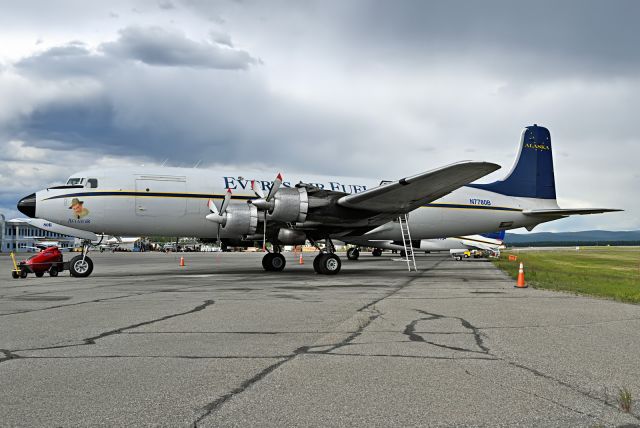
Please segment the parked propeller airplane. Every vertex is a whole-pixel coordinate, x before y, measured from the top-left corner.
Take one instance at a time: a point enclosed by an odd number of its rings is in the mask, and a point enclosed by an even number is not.
[[[414,250],[419,250],[429,252],[435,252],[448,251],[455,259],[461,259],[466,251],[471,250],[480,250],[487,251],[495,255],[499,255],[500,249],[504,248],[503,242],[505,235],[505,230],[499,232],[455,237],[414,240],[406,244],[411,246]],[[372,256],[378,256],[382,255],[382,250],[386,249],[400,251],[401,257],[406,257],[405,245],[402,241],[380,240],[373,241],[364,239],[360,240],[351,238],[348,243],[369,247],[373,247]],[[350,260],[357,260],[360,254],[360,250],[357,246],[347,249],[347,258]]]
[[[322,274],[337,274],[341,268],[340,258],[336,255],[332,239],[348,242],[352,239],[399,241],[402,237],[399,222],[394,220],[409,213],[408,222],[414,240],[475,234],[524,227],[531,230],[538,224],[578,214],[592,214],[620,210],[583,208],[559,209],[556,200],[550,133],[546,128],[534,125],[523,130],[517,161],[506,179],[487,184],[469,184],[501,167],[493,163],[464,161],[393,181],[373,182],[365,180],[351,181],[321,178],[303,181],[285,181],[280,173],[273,182],[257,179],[256,173],[244,176],[188,168],[115,168],[93,169],[73,174],[65,185],[50,187],[25,197],[18,202],[18,209],[25,215],[94,233],[122,236],[141,235],[188,236],[217,239],[228,245],[250,245],[254,240],[273,243],[273,251],[266,253],[261,263],[266,271],[282,271],[286,265],[279,246],[303,244],[308,240],[321,251],[313,261],[315,271]],[[94,264],[86,254],[90,246],[87,241],[77,270],[90,273]],[[317,243],[323,240],[327,243],[323,250]]]

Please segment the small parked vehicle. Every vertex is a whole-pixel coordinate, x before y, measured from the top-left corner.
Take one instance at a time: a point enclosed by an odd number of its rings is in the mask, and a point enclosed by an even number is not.
[[[29,273],[33,273],[37,277],[41,277],[48,272],[50,276],[54,277],[58,275],[58,273],[64,270],[63,256],[58,247],[56,246],[51,246],[43,249],[40,252],[17,264],[17,270],[12,270],[12,277],[16,279],[19,278],[26,278]]]
[[[78,255],[74,257],[68,262],[64,262],[62,253],[57,246],[49,246],[47,247],[39,247],[41,251],[25,260],[18,262],[15,261],[15,255],[11,254],[14,264],[14,268],[12,272],[13,279],[23,278],[27,278],[28,274],[33,273],[37,277],[43,277],[46,272],[52,277],[57,277],[58,273],[68,269],[72,277],[87,277],[92,273],[93,267],[93,262],[88,256]]]

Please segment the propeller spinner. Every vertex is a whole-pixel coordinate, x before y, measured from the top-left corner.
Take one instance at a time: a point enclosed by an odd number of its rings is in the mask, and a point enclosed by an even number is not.
[[[206,216],[206,219],[215,223],[217,223],[217,241],[220,246],[220,227],[226,225],[227,219],[227,213],[226,213],[232,194],[231,189],[227,189],[227,193],[226,193],[219,211],[212,199],[209,199],[208,204],[211,213]]]
[[[266,251],[266,241],[267,219],[268,212],[273,211],[275,204],[274,198],[282,184],[283,178],[281,173],[279,173],[273,183],[266,197],[265,196],[263,191],[256,186],[255,180],[252,180],[251,187],[258,198],[249,202],[264,212],[264,217],[263,224],[264,222],[263,237],[263,251]]]

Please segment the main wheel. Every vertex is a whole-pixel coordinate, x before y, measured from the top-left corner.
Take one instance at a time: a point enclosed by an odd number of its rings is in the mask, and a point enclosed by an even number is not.
[[[372,255],[375,257],[378,257],[382,255],[382,249],[376,248],[372,251]]]
[[[72,276],[77,277],[88,277],[92,273],[93,267],[93,263],[91,259],[87,256],[78,255],[72,258],[69,264],[69,270]]]
[[[400,256],[403,257],[407,258],[406,257],[406,255],[407,255],[405,250],[401,250],[400,252]]]
[[[278,253],[267,253],[263,258],[263,266],[267,271],[271,271],[280,272],[285,268],[286,264],[286,259],[282,254]]]
[[[28,271],[27,270],[23,268],[20,273],[20,278],[24,279],[25,277],[26,279],[28,275]]]
[[[56,266],[51,266],[51,268],[49,270],[49,275],[52,277],[57,277],[58,275],[58,270]]]
[[[271,263],[271,258],[273,257],[273,253],[266,253],[263,257],[262,261],[262,265],[265,270],[267,271],[271,271],[271,267],[270,269]]]
[[[320,273],[328,275],[335,275],[340,271],[341,267],[341,262],[339,257],[334,254],[327,253],[329,254],[323,254],[323,255],[318,264],[321,272]]]
[[[40,272],[35,272],[35,276],[39,278],[44,276],[44,271]]]
[[[12,272],[12,278],[17,279],[20,277],[20,273],[14,270]]]
[[[351,248],[347,250],[347,256],[348,260],[357,260],[359,257],[360,252],[359,252],[358,248]]]
[[[320,261],[324,253],[320,253],[314,258],[313,263],[314,271],[319,274],[323,274],[323,273],[320,269]]]

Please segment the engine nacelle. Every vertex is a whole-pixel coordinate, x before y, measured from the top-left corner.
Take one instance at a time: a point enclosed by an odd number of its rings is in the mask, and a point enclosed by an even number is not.
[[[278,233],[278,241],[283,244],[288,245],[304,245],[306,241],[306,233],[302,231],[298,230],[291,229],[281,228]]]
[[[305,221],[307,214],[309,205],[307,192],[305,188],[280,188],[276,194],[273,201],[274,205],[272,210],[269,210],[269,214],[268,219],[285,222],[297,222],[301,223]]]
[[[225,235],[243,235],[252,234],[256,232],[258,221],[258,211],[255,206],[246,204],[232,204],[234,205],[229,205],[224,215],[226,216],[226,220],[222,228]]]

